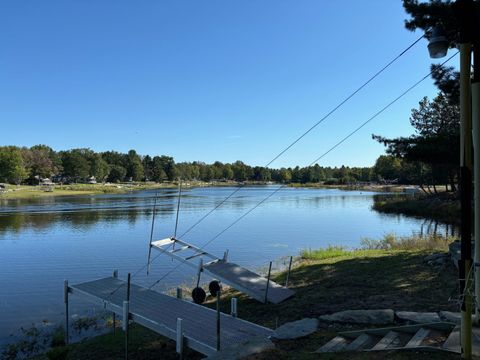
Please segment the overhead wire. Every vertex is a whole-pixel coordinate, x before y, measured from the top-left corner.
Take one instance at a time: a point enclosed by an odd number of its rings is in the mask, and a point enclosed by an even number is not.
[[[387,69],[426,36],[422,35],[413,42],[398,54],[360,86],[341,101],[320,119],[305,131],[267,163],[264,167],[268,167],[269,166],[307,135],[327,119],[341,107]],[[245,183],[240,185],[220,202],[193,224],[178,237],[182,238],[196,227],[243,188],[247,185]],[[158,256],[151,260],[147,266],[143,266],[142,270],[154,261]],[[178,220],[178,211],[177,213],[177,222]],[[138,270],[135,274],[139,272]]]
[[[292,142],[269,161],[264,167],[268,167],[275,161],[290,149],[302,139],[327,119],[341,107],[370,83],[387,69],[395,62],[406,53],[422,39],[426,36],[422,35],[397,55],[373,75],[359,87],[342,100],[338,104]],[[241,184],[223,200],[205,214],[185,231],[182,234],[179,238],[182,238],[202,222],[217,209],[220,207],[234,195],[242,189],[247,184]]]
[[[432,75],[437,70],[433,70],[404,91],[398,96],[374,114],[337,142],[308,165],[308,166],[312,166],[339,146],[377,117],[402,98],[408,93]],[[207,246],[222,235],[261,205],[282,189],[288,185],[284,184],[277,188],[255,205],[240,216],[225,228],[210,239],[200,247],[200,251],[204,250],[206,246]],[[178,265],[169,271],[163,276],[152,284],[149,288],[150,289],[156,285],[165,278],[184,264],[180,262]],[[457,51],[440,65],[444,65],[456,56],[458,53]]]

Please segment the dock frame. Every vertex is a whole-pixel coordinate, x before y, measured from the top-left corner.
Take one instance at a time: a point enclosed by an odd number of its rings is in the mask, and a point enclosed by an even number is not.
[[[173,237],[169,237],[161,240],[151,241],[149,252],[154,249],[194,268],[198,270],[199,278],[202,271],[206,272],[212,277],[240,291],[261,302],[277,304],[289,298],[294,295],[294,291],[276,283],[270,279],[270,270],[268,279],[256,273],[238,265],[228,261],[228,251],[225,253],[223,258],[219,258],[198,247]],[[150,265],[150,258],[147,263]],[[181,256],[182,253],[187,256]]]

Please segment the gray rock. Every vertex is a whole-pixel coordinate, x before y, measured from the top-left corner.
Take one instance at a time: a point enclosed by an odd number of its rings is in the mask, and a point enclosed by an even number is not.
[[[444,311],[440,311],[438,314],[442,321],[451,322],[451,323],[460,324],[461,320],[461,313],[457,312]]]
[[[413,323],[423,323],[440,322],[441,320],[439,316],[436,312],[418,312],[402,311],[398,311],[400,312],[396,312],[396,316],[401,320],[406,321]]]
[[[304,318],[304,319],[292,322],[286,323],[276,329],[272,337],[276,339],[295,339],[303,337],[309,335],[317,330],[319,322],[318,319],[312,318]]]
[[[270,349],[272,349],[276,346],[269,339],[262,337],[258,337],[249,340],[241,341],[235,344],[228,346],[216,353],[206,358],[206,359],[211,360],[230,360],[241,359],[250,355],[256,354],[264,351]]]
[[[459,324],[461,323],[461,314],[462,313],[458,312],[441,311],[438,313],[442,321],[444,321],[452,323]],[[473,314],[472,316],[472,322],[476,321],[475,320],[475,316]]]
[[[339,312],[333,314],[320,316],[320,320],[332,322],[337,322],[357,324],[372,324],[379,325],[390,324],[394,322],[394,311],[390,309],[380,309],[378,310],[347,310]]]

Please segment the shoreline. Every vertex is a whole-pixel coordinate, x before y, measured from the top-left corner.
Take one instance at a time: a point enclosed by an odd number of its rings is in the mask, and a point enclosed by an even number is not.
[[[460,211],[460,200],[451,194],[437,194],[435,195],[428,195],[410,196],[395,198],[375,200],[372,209],[378,212],[389,214],[400,214],[417,218],[423,218],[442,222],[447,224],[460,225],[461,216]]]
[[[45,191],[41,186],[35,185],[9,185],[5,191],[0,193],[0,200],[12,200],[35,199],[47,197],[76,196],[107,194],[123,194],[137,191],[159,189],[173,189],[178,187],[178,182],[158,183],[152,183],[139,182],[135,183],[120,183],[116,184],[112,183],[55,185],[52,191]],[[336,189],[350,191],[400,192],[403,190],[403,186],[395,185],[328,185],[316,183],[291,183],[284,187],[289,188],[324,189]],[[278,183],[250,182],[245,183],[233,182],[216,182],[187,181],[182,184],[183,188],[223,187],[250,186],[283,185]]]

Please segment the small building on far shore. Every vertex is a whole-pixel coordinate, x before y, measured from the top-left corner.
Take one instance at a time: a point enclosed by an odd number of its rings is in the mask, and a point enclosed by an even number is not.
[[[39,181],[39,185],[43,191],[48,192],[52,192],[54,189],[54,185],[55,185],[51,180],[50,178],[44,178]]]

